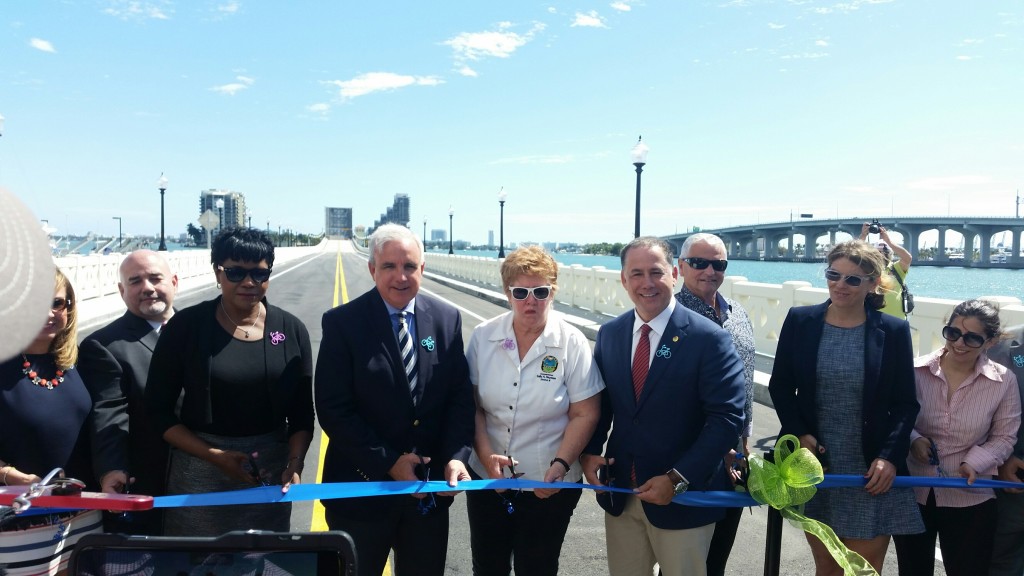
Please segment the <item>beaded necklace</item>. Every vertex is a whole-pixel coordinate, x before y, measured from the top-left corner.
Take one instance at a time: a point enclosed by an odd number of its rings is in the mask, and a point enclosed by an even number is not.
[[[31,379],[32,384],[52,390],[64,381],[64,370],[56,369],[55,377],[51,379],[40,378],[37,372],[31,369],[31,364],[23,353],[22,355],[23,361],[23,366],[22,370],[23,374]]]

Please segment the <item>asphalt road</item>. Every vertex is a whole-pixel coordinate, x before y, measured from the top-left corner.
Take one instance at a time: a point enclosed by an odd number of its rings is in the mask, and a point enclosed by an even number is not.
[[[321,336],[320,322],[323,313],[336,304],[358,296],[373,286],[365,259],[349,249],[346,243],[341,256],[341,274],[338,270],[338,253],[335,249],[275,267],[268,292],[268,300],[294,314],[306,324],[311,336],[314,358],[318,353]],[[590,494],[584,494],[576,510],[563,546],[559,573],[570,576],[590,576],[607,573],[604,528],[604,514]],[[744,513],[726,573],[747,576],[764,573],[766,510],[761,506]],[[450,302],[462,310],[464,335],[467,342],[473,328],[483,320],[501,314],[506,308],[432,280],[428,276],[422,284],[423,290]],[[447,574],[472,574],[469,546],[469,534],[464,497],[459,496],[451,509]],[[781,575],[814,574],[813,563],[802,531],[787,524],[783,529]],[[779,428],[777,417],[771,408],[756,403],[754,417],[754,434],[751,447],[760,453],[772,447]],[[298,503],[293,506],[292,529],[297,532],[326,529],[311,503]],[[212,284],[179,295],[175,305],[179,309],[215,297],[219,292]],[[322,435],[318,429],[306,460],[304,479],[307,483],[316,480]],[[883,576],[897,575],[894,547],[890,546]],[[945,575],[941,563],[937,563],[936,574]]]

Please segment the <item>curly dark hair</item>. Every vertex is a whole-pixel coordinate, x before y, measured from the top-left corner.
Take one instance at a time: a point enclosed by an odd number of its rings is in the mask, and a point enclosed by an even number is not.
[[[221,265],[229,259],[241,262],[248,262],[257,263],[265,260],[269,268],[273,268],[274,258],[274,246],[268,234],[257,228],[229,228],[220,232],[212,242],[211,255],[211,262],[215,267]]]

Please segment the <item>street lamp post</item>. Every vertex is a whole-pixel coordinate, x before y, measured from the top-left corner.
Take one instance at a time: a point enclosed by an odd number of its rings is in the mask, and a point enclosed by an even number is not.
[[[164,202],[165,192],[168,182],[168,180],[162,172],[158,182],[158,188],[160,192],[161,198],[160,234],[160,240],[158,250],[161,251],[166,251],[167,249],[165,238],[165,217]]]
[[[426,234],[427,226],[427,219],[428,218],[424,217],[423,222],[423,235],[422,239],[424,244],[424,246],[426,246],[427,238]]]
[[[650,148],[642,142],[642,136],[640,136],[637,143],[632,150],[631,155],[636,171],[636,197],[635,218],[634,237],[640,237],[640,219],[641,197],[641,175],[643,167],[646,163],[646,158]]]
[[[502,187],[498,194],[498,198],[500,207],[499,248],[498,258],[501,259],[505,258],[504,244],[503,239],[503,208],[508,194],[504,192]]]
[[[449,250],[448,255],[454,255],[453,248],[453,221],[454,209],[450,206],[448,213],[449,213],[450,224],[449,239]]]
[[[217,226],[217,231],[218,235],[223,230],[224,226],[224,211],[225,203],[223,198],[218,198],[215,203],[215,205],[218,210],[218,214],[219,222]]]
[[[120,252],[122,248],[122,217],[115,216],[111,218],[118,220],[119,224],[119,229],[118,242],[117,246],[118,248],[118,252]]]

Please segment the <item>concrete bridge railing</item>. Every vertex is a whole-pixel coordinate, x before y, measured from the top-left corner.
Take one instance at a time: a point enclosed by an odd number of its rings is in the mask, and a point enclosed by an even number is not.
[[[810,283],[802,281],[789,281],[781,285],[752,282],[745,277],[731,276],[726,278],[720,290],[727,297],[737,300],[750,313],[758,354],[774,356],[780,330],[790,307],[817,304],[827,300],[827,289],[812,287]],[[560,303],[610,316],[616,316],[632,308],[632,303],[621,284],[619,271],[597,267],[589,268],[578,265],[559,265],[559,289],[556,298]],[[501,290],[499,261],[495,258],[426,253],[427,269],[434,273],[476,283],[485,284]],[[915,297],[916,308],[910,318],[915,354],[922,354],[938,348],[942,343],[941,331],[949,314],[958,301],[938,298]],[[994,295],[979,296],[996,302],[1000,307],[1000,315],[1004,325],[1024,324],[1024,304],[1017,298]]]

